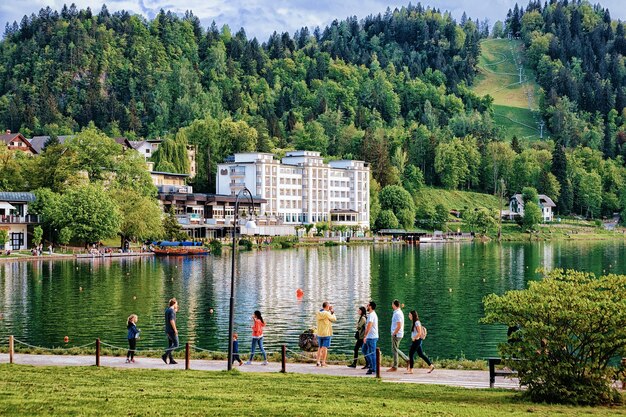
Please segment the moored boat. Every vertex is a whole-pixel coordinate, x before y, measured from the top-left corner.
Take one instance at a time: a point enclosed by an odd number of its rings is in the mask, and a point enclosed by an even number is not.
[[[152,252],[159,256],[180,256],[201,255],[205,255],[209,253],[208,248],[204,247],[201,242],[174,242],[162,241],[162,242],[153,242]]]
[[[154,247],[156,248],[152,248],[152,250],[156,255],[165,256],[185,256],[189,254],[189,252],[187,249],[179,247],[164,247],[166,248],[158,247]]]

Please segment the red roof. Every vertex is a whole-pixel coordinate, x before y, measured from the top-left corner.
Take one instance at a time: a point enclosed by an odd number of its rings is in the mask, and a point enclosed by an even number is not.
[[[18,132],[19,133],[7,133],[0,135],[0,141],[4,142],[8,147],[9,149],[26,150],[21,147],[12,146],[9,144],[17,139],[25,144],[26,146],[32,154],[37,154],[37,152],[30,143],[22,134]]]

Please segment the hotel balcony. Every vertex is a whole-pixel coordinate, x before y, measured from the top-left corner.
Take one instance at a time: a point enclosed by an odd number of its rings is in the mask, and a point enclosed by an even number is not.
[[[35,215],[18,216],[12,215],[0,215],[0,224],[36,224],[40,223],[39,216]]]

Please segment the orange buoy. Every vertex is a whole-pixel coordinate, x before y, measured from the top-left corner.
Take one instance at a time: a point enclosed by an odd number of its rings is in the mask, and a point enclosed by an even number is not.
[[[303,290],[300,288],[299,287],[296,291],[296,294],[297,298],[302,298],[304,294]]]
[[[67,336],[64,337],[64,342],[67,343],[69,342],[69,337]]]

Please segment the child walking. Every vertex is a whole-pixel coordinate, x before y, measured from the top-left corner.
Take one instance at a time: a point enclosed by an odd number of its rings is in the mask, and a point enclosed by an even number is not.
[[[252,328],[252,344],[250,357],[246,363],[247,366],[251,364],[255,354],[255,348],[257,344],[263,356],[263,360],[262,365],[268,365],[267,356],[263,346],[263,330],[266,324],[262,317],[261,312],[257,310],[251,317],[253,321]]]
[[[243,366],[243,362],[240,358],[238,346],[238,335],[239,334],[235,333],[233,335],[233,339],[232,344],[233,342],[232,353],[233,351],[232,363],[238,362],[240,367],[242,364]]]
[[[134,359],[136,347],[137,339],[139,339],[140,330],[135,326],[138,320],[138,316],[136,314],[132,314],[128,317],[127,326],[128,331],[127,336],[129,345],[129,349],[127,352],[126,363],[135,363]]]

